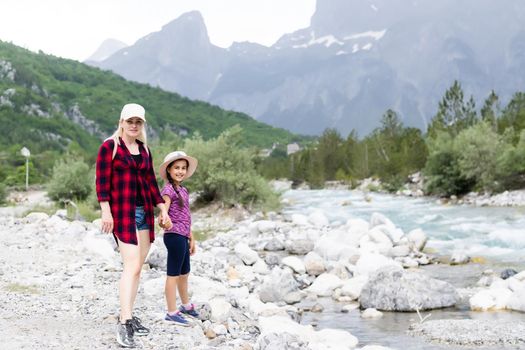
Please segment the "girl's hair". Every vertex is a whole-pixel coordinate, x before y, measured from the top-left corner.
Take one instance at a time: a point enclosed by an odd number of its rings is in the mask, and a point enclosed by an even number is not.
[[[178,205],[181,207],[184,205],[182,197],[176,187],[175,182],[172,178],[168,171],[170,168],[176,161],[181,160],[181,159],[177,159],[170,163],[168,165],[166,168],[166,176],[172,187],[176,193],[178,198]],[[182,159],[183,160],[185,160],[187,168],[188,166],[189,168],[189,163],[186,159]]]
[[[120,124],[120,123],[125,121],[121,119],[120,118],[119,123],[117,130],[113,133],[114,134],[106,139],[107,140],[113,139],[114,143],[113,151],[112,158],[113,160],[117,152],[118,145],[120,145],[120,139],[123,135],[123,129]],[[146,130],[145,131],[146,126],[144,122],[144,124],[141,133],[137,139],[141,141],[144,145],[146,152],[148,152]]]

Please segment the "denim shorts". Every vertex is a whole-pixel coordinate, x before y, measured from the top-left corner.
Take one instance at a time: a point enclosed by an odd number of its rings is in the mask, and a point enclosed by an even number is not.
[[[149,230],[149,226],[146,221],[146,214],[143,206],[137,206],[136,209],[135,214],[135,218],[137,230]]]

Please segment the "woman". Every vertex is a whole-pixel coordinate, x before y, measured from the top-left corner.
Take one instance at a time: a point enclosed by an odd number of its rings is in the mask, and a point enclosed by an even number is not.
[[[154,204],[160,209],[159,220],[162,226],[171,227],[171,222],[167,213],[167,209],[159,192],[153,168],[152,158],[146,143],[145,122],[145,111],[142,106],[133,103],[124,105],[120,116],[119,127],[111,137],[104,141],[99,150],[96,165],[96,190],[102,213],[102,231],[113,234],[118,245],[123,263],[123,270],[120,281],[120,315],[117,327],[117,340],[120,345],[126,347],[135,347],[134,335],[140,336],[149,334],[149,330],[141,324],[140,319],[132,315],[132,311],[139,284],[141,269],[154,238]]]

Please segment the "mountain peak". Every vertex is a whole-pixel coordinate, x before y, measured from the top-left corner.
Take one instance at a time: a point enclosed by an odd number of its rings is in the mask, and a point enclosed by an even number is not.
[[[159,33],[164,37],[168,37],[172,40],[175,39],[175,40],[187,43],[193,42],[206,46],[210,44],[210,42],[206,26],[203,17],[199,11],[191,11],[183,14],[174,20],[164,25]]]
[[[192,11],[184,13],[175,19],[162,26],[162,31],[176,30],[182,26],[189,26],[187,25],[203,28],[206,30],[204,19],[199,11]]]
[[[128,46],[127,44],[117,39],[110,38],[103,41],[96,51],[89,57],[84,61],[89,61],[100,62],[104,60],[112,55],[116,52],[123,48]]]

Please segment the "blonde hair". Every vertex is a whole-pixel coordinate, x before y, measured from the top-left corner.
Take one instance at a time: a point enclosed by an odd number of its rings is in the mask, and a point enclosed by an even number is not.
[[[119,121],[119,124],[117,130],[109,137],[105,140],[112,140],[114,141],[114,145],[113,149],[112,158],[113,160],[117,152],[118,146],[119,144],[120,146],[120,139],[123,135],[123,129],[121,125],[120,124],[125,120],[121,118]],[[138,140],[142,142],[147,153],[149,154],[149,151],[147,146],[146,125],[144,122],[143,127],[141,133],[137,138]]]

